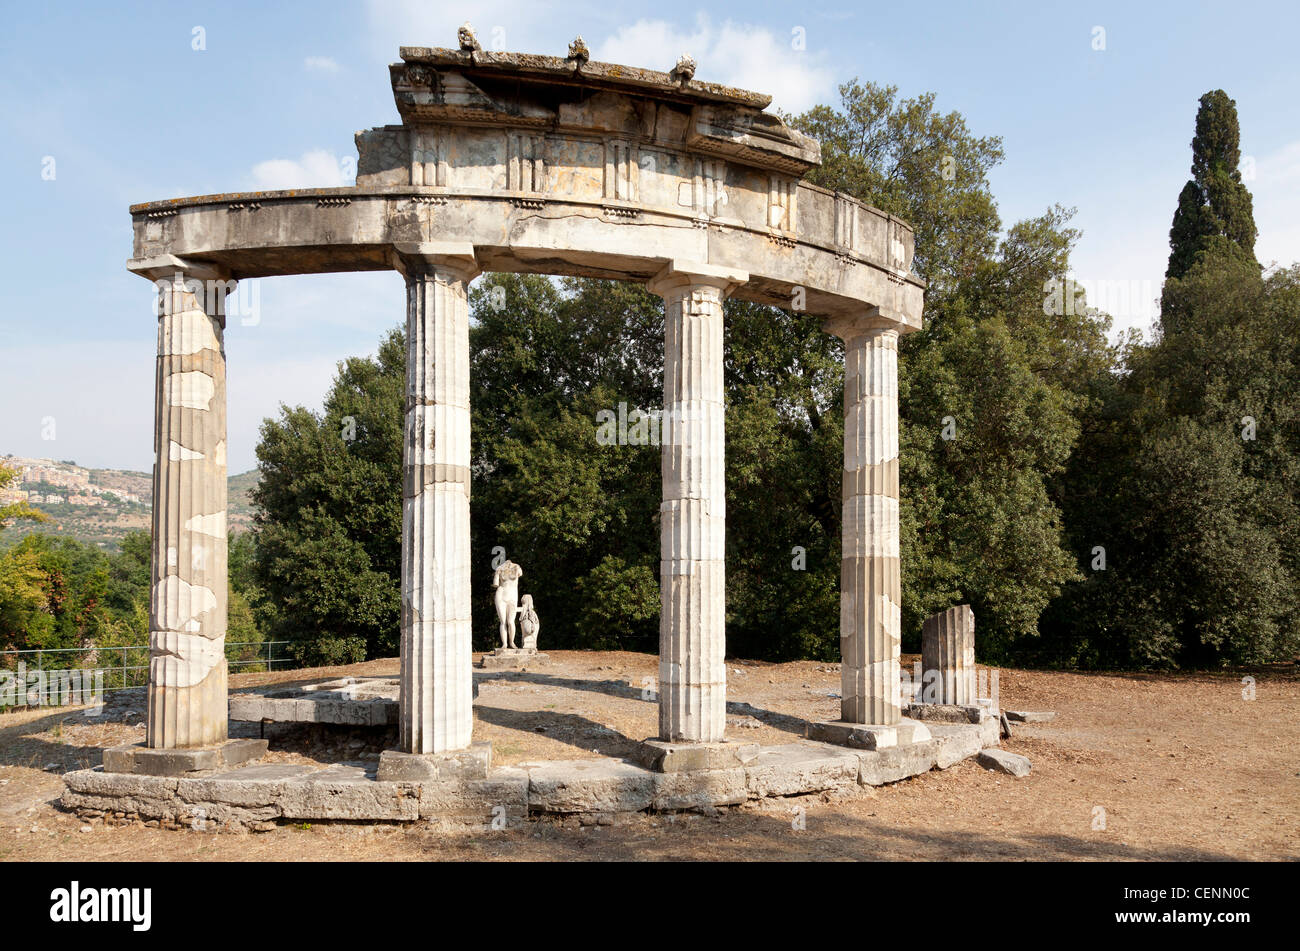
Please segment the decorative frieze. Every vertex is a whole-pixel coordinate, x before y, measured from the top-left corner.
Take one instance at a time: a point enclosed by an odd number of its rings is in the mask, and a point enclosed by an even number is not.
[[[633,207],[615,206],[605,205],[601,207],[605,215],[617,219],[621,219],[628,220],[637,218],[640,213],[640,209]]]
[[[694,161],[695,169],[691,187],[692,207],[697,215],[712,217],[722,214],[729,200],[726,191],[726,162],[715,158],[696,157]]]
[[[770,176],[768,205],[769,209],[768,225],[782,231],[794,233],[796,229],[796,210],[797,180],[784,176],[775,174]]]
[[[604,195],[606,199],[634,202],[639,200],[639,167],[637,146],[627,140],[611,139],[605,141],[605,158]]]
[[[854,251],[855,247],[858,223],[859,204],[848,196],[837,194],[835,200],[835,244],[846,251]]]
[[[507,140],[508,190],[518,192],[536,192],[541,193],[547,191],[547,177],[545,159],[545,140],[543,136],[519,132],[508,132]]]
[[[410,150],[411,184],[417,186],[447,186],[447,166],[442,130],[436,126],[422,126],[410,129]]]

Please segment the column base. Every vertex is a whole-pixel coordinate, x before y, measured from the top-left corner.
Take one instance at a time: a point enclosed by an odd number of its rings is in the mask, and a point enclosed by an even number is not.
[[[809,723],[806,732],[807,739],[858,749],[875,750],[907,745],[931,739],[931,732],[924,724],[913,720],[903,719],[898,724],[882,725],[853,723],[840,720]]]
[[[718,742],[671,742],[652,737],[642,741],[632,757],[646,769],[661,773],[672,773],[701,770],[731,769],[745,766],[759,754],[760,744],[725,740]]]
[[[409,753],[397,750],[386,750],[381,753],[377,775],[377,781],[410,782],[485,779],[491,766],[491,743],[486,741],[474,742],[468,749],[436,753]]]
[[[103,753],[103,772],[111,773],[162,776],[179,776],[191,772],[216,770],[256,761],[266,754],[269,742],[264,739],[234,739],[218,745],[196,748],[150,748],[142,744],[131,744],[105,749]]]

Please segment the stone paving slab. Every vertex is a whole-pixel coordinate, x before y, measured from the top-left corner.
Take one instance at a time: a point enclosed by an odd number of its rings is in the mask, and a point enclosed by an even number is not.
[[[859,785],[877,786],[899,781],[928,771],[937,764],[939,743],[932,738],[920,742],[870,751],[863,751],[859,757]]]
[[[946,769],[966,758],[977,755],[983,748],[983,737],[981,731],[972,724],[965,724],[932,722],[928,725],[933,738],[937,742],[935,766],[939,769]]]
[[[780,746],[765,747],[745,770],[747,788],[753,798],[780,797],[851,787],[857,784],[859,769],[859,752],[825,744],[813,743],[797,743]]]
[[[658,773],[654,775],[652,808],[658,811],[675,811],[707,809],[740,804],[750,798],[747,782],[747,769],[738,767],[729,769],[713,769],[694,772],[680,772]]]
[[[529,808],[546,812],[569,813],[636,811],[649,808],[653,802],[655,774],[639,766],[618,760],[606,759],[586,761],[550,761],[521,765],[529,774]]]

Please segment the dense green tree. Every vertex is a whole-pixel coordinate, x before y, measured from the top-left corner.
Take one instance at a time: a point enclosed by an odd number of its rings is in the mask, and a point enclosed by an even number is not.
[[[624,283],[495,274],[478,281],[471,291],[471,370],[473,457],[472,550],[476,643],[485,648],[498,643],[490,583],[494,563],[506,556],[525,567],[520,591],[533,593],[548,645],[655,651],[658,627],[658,550],[659,452],[647,421],[637,431],[637,416],[657,411],[662,402],[663,302],[639,286]],[[599,413],[621,411],[633,419],[633,440],[606,446],[597,440]]]
[[[267,632],[272,638],[294,641],[299,659],[314,663],[340,663],[396,654],[399,634],[403,396],[405,381],[404,333],[396,329],[381,341],[376,357],[344,360],[320,413],[283,406],[279,420],[264,421],[257,451],[262,477],[252,496],[257,509],[254,527],[256,551],[252,576],[260,592],[276,607]]]
[[[928,281],[924,331],[906,336],[900,351],[900,466],[904,644],[918,647],[921,621],[931,612],[962,602],[972,602],[979,620],[981,657],[996,660],[1016,641],[1036,636],[1038,614],[1076,573],[1075,560],[1065,546],[1057,485],[1079,431],[1078,419],[1092,400],[1089,380],[1112,369],[1116,353],[1106,343],[1107,319],[1084,308],[1046,306],[1053,286],[1063,283],[1078,231],[1068,226],[1073,211],[1055,206],[1041,216],[1014,224],[1004,237],[986,173],[1003,159],[1000,139],[974,136],[959,113],[938,114],[933,94],[898,102],[895,88],[852,82],[842,86],[840,108],[819,106],[792,121],[822,141],[823,165],[809,177],[907,219],[916,230],[915,270]]]
[[[1126,348],[1127,373],[1102,388],[1070,470],[1071,497],[1067,505],[1072,540],[1080,553],[1101,551],[1104,557],[1044,615],[1043,627],[1062,661],[1107,666],[1207,666],[1268,661],[1290,656],[1300,643],[1294,585],[1300,576],[1296,543],[1300,525],[1296,464],[1300,457],[1300,401],[1295,394],[1300,303],[1294,270],[1262,278],[1252,252],[1254,235],[1249,196],[1236,175],[1238,131],[1234,104],[1219,90],[1202,97],[1193,147],[1193,181],[1180,194],[1158,335],[1151,345]]]
[[[1166,278],[1180,279],[1191,269],[1197,254],[1223,242],[1215,251],[1221,255],[1232,254],[1253,263],[1256,234],[1251,197],[1242,180],[1240,170],[1240,134],[1235,102],[1222,90],[1212,90],[1200,98],[1192,147],[1192,180],[1185,185],[1179,199],[1170,234],[1171,250]]]

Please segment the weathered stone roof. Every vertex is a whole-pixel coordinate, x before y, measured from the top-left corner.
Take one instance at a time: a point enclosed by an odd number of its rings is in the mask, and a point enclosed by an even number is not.
[[[698,81],[680,73],[676,79],[672,73],[584,59],[580,57],[567,58],[523,53],[402,46],[398,52],[405,63],[426,65],[436,69],[454,67],[468,76],[489,75],[535,79],[546,84],[567,83],[575,85],[652,95],[688,103],[725,103],[763,109],[772,103],[770,95],[718,84]]]
[[[590,60],[582,38],[573,41],[568,58],[483,50],[470,30],[461,27],[461,49],[400,47],[401,62],[389,65],[395,103],[405,127],[435,124],[488,124],[621,135],[637,141],[680,146],[757,167],[801,176],[820,161],[820,143],[787,125],[779,115],[764,111],[772,98],[767,95],[694,80],[695,60],[683,55],[670,73]]]

